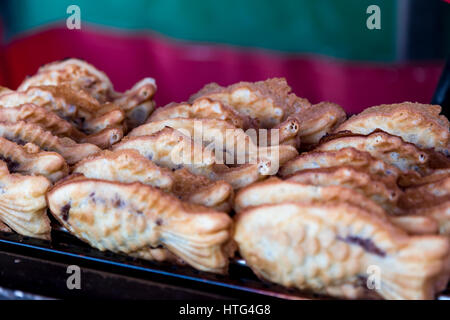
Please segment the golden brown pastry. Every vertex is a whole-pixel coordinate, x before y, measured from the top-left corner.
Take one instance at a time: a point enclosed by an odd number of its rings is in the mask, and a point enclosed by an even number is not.
[[[123,130],[122,126],[106,128],[96,133],[89,135],[87,135],[79,130],[71,123],[61,118],[54,113],[42,107],[31,104],[26,104],[16,107],[4,108],[0,108],[0,122],[16,122],[23,121],[41,126],[45,130],[50,132],[54,135],[60,137],[67,137],[77,142],[83,142],[95,144],[101,148],[108,148],[113,144],[119,141],[123,136]]]
[[[299,111],[311,106],[308,100],[300,98],[291,93],[291,89],[284,78],[275,78],[253,83],[247,82],[240,82],[227,87],[222,87],[215,83],[208,84],[202,89],[191,97],[189,101],[192,102],[199,98],[208,98],[215,101],[219,101],[233,108],[238,112],[251,118],[259,128],[271,128],[278,125],[282,122],[291,114]]]
[[[273,145],[257,146],[256,141],[257,137],[246,134],[242,129],[234,127],[227,122],[222,120],[208,119],[188,119],[176,118],[148,123],[136,128],[130,132],[128,136],[133,137],[137,136],[150,135],[168,127],[172,128],[191,138],[197,143],[202,144],[215,151],[215,158],[228,165],[255,163],[260,159],[264,159],[271,163],[273,169],[271,174],[275,174],[278,170],[278,167],[298,154],[297,150],[293,146],[287,145]]]
[[[342,108],[336,104],[328,102],[322,102],[313,106],[308,100],[296,96],[295,94],[291,93],[291,89],[284,78],[276,78],[254,83],[242,82],[235,84],[225,88],[213,83],[206,86],[196,94],[191,97],[190,101],[195,101],[195,99],[206,98],[221,102],[234,108],[237,112],[250,117],[255,127],[268,129],[275,128],[287,120],[297,120],[300,126],[298,130],[298,139],[303,140],[303,144],[310,145],[315,144],[325,135],[331,132],[341,123],[346,119],[346,114]]]
[[[407,188],[400,198],[399,201],[399,207],[410,214],[420,214],[435,219],[439,225],[440,233],[450,235],[450,176],[449,176],[437,181],[421,185]]]
[[[351,166],[366,171],[375,177],[389,184],[395,184],[400,173],[399,169],[383,161],[377,159],[371,156],[370,153],[351,148],[344,148],[334,151],[318,151],[314,150],[309,152],[302,153],[297,157],[287,162],[280,170],[278,174],[282,177],[285,177],[302,170],[310,169],[327,168],[345,166]]]
[[[418,177],[427,173],[429,154],[410,143],[405,142],[400,138],[381,131],[377,131],[366,136],[355,134],[339,134],[331,137],[320,144],[315,150],[320,151],[336,151],[345,148],[351,147],[361,151],[365,151],[370,153],[375,158],[383,161],[398,168],[404,175],[410,175]]]
[[[318,204],[347,203],[385,219],[389,219],[394,224],[411,234],[438,234],[438,224],[434,219],[421,215],[407,215],[401,216],[389,215],[379,204],[360,192],[356,192],[352,189],[343,185],[334,185],[324,186],[305,184],[289,180],[283,181],[275,177],[261,182],[255,183],[242,189],[236,194],[234,206],[236,212],[240,212],[249,208],[267,204],[272,204],[294,202]]]
[[[357,168],[348,166],[342,166],[340,167],[323,168],[315,169],[310,169],[296,172],[292,175],[287,177],[287,181],[293,181],[305,184],[309,184],[321,186],[325,186],[336,185],[348,187],[363,194],[377,203],[389,212],[394,213],[398,199],[401,194],[401,190],[394,184],[389,185],[366,172]]]
[[[51,132],[54,135],[62,137],[68,137],[74,140],[78,141],[86,136],[83,132],[79,131],[74,125],[63,119],[51,111],[30,103],[17,106],[18,107],[0,108],[0,122],[10,122],[12,123],[22,121],[39,125],[44,129]]]
[[[17,90],[21,91],[25,91],[34,86],[56,86],[67,85],[77,90],[82,90],[86,92],[101,103],[112,102],[121,108],[127,115],[127,123],[132,128],[143,123],[154,109],[153,97],[156,91],[156,85],[154,79],[150,78],[145,78],[134,85],[131,89],[124,93],[119,93],[115,91],[111,82],[104,72],[100,71],[90,64],[84,61],[77,59],[66,59],[68,60],[58,61],[45,65],[38,70],[37,74],[24,80]]]
[[[115,126],[122,126],[125,118],[124,111],[112,104],[106,104],[102,105],[84,91],[77,91],[68,86],[60,85],[62,86],[47,86],[31,87],[24,91],[16,91],[10,92],[0,95],[0,105],[6,108],[13,108],[25,104],[31,103],[54,113],[72,124],[81,131],[87,134],[96,133],[108,127]]]
[[[192,139],[169,127],[165,127],[164,129],[153,134],[126,138],[119,143],[113,146],[113,150],[117,150],[132,149],[137,150],[140,154],[156,163],[157,165],[169,168],[175,170],[184,168],[188,169],[191,173],[204,176],[211,180],[216,181],[224,180],[232,185],[233,189],[237,189],[250,184],[256,181],[266,178],[273,172],[277,171],[279,167],[274,167],[277,163],[273,163],[266,159],[258,159],[253,163],[230,167],[224,164],[222,159],[216,159],[216,154],[212,151],[195,142]]]
[[[236,216],[234,238],[238,245],[240,254],[259,277],[284,286],[344,298],[364,298],[369,291],[387,299],[433,299],[437,291],[442,289],[443,278],[448,279],[445,274],[449,255],[449,242],[447,237],[435,235],[419,236],[410,236],[390,223],[366,211],[347,204],[316,204],[286,203],[285,204],[265,205],[241,212]]]
[[[304,145],[310,146],[318,143],[321,138],[332,132],[340,124],[346,120],[346,112],[337,104],[329,102],[321,102],[297,112],[289,116],[288,119],[296,119],[300,124],[299,137]]]
[[[46,178],[42,176],[27,176],[8,172],[7,164],[0,160],[0,220],[6,224],[17,233],[28,236],[45,239],[50,239],[50,222],[47,216],[46,211],[47,206],[46,204],[45,195],[52,183]]]
[[[128,183],[139,182],[165,190],[174,194],[182,200],[228,212],[231,208],[231,204],[233,197],[233,190],[230,184],[223,181],[214,182],[205,177],[195,175],[184,169],[180,169],[173,172],[165,168],[159,167],[135,150],[129,149],[112,151],[104,151],[88,158],[76,164],[72,172],[82,174],[88,178],[100,179]]]
[[[223,180],[214,181],[200,175],[195,175],[185,168],[174,170],[173,175],[174,183],[171,192],[182,200],[212,208],[218,211],[227,212],[231,211],[234,198],[233,188],[231,184]]]
[[[51,212],[60,223],[73,234],[98,249],[150,257],[146,253],[157,247],[162,246],[181,258],[187,263],[199,270],[217,273],[225,273],[228,266],[228,259],[231,254],[230,237],[232,222],[227,214],[218,212],[208,208],[179,201],[177,198],[152,187],[138,182],[129,184],[78,177],[73,179],[68,179],[58,184],[47,193],[47,199]]]
[[[0,123],[0,137],[2,137],[18,144],[24,145],[28,143],[34,144],[47,151],[54,151],[58,153],[66,160],[68,164],[73,164],[91,155],[100,151],[100,148],[95,145],[86,143],[78,144],[74,141],[68,138],[60,138],[53,135],[49,132],[44,130],[38,125],[32,124],[21,121],[14,123]]]
[[[354,133],[367,135],[378,129],[382,130],[393,135],[400,136],[403,140],[414,144],[421,148],[427,149],[432,148],[445,154],[450,156],[449,149],[450,138],[449,127],[449,121],[444,115],[440,115],[442,108],[438,105],[432,105],[408,102],[404,102],[398,104],[382,105],[371,107],[352,117],[337,128],[335,132],[344,131],[350,131]]]
[[[20,145],[4,138],[0,137],[0,159],[6,163],[10,172],[19,173],[27,175],[42,175],[54,182],[66,176],[69,171],[68,165],[62,156],[55,152],[42,151],[39,147],[31,143]]]
[[[139,182],[159,188],[163,190],[171,190],[174,180],[171,172],[167,169],[158,167],[151,161],[143,157],[136,150],[121,150],[113,152],[105,150],[77,163],[73,169],[73,173],[79,173],[88,178],[99,179],[128,183]]]
[[[250,118],[240,114],[231,108],[218,101],[213,101],[207,98],[200,98],[191,104],[187,103],[171,103],[154,111],[147,121],[147,123],[175,118],[204,119],[214,119],[226,121],[236,127],[245,129],[251,127],[251,122]]]

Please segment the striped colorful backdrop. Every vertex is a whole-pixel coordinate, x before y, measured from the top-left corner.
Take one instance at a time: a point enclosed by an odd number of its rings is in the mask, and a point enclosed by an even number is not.
[[[329,100],[340,104],[349,112],[356,112],[370,105],[408,100],[423,102],[430,101],[450,46],[450,5],[443,1],[433,0],[313,0],[246,0],[208,1],[186,0],[57,0],[2,0],[0,4],[0,29],[3,39],[0,45],[0,85],[16,88],[26,75],[32,74],[44,63],[68,57],[77,57],[89,61],[108,74],[118,90],[125,90],[145,75],[154,77],[158,83],[157,104],[162,105],[172,101],[183,101],[207,83],[213,81],[226,85],[239,81],[254,81],[274,77],[286,77],[296,93],[313,101]],[[67,7],[74,4],[81,8],[81,30],[70,30],[66,27]],[[367,7],[374,4],[381,8],[381,30],[370,30],[366,27]]]

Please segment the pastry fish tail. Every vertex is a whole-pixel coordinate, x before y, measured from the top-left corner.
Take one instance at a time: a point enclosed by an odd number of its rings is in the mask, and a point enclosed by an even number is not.
[[[448,280],[449,272],[449,240],[446,236],[420,236],[410,237],[406,242],[404,246],[392,257],[387,256],[383,258],[383,265],[381,268],[380,280],[381,278],[380,292],[382,296],[388,299],[414,300],[433,299],[436,293],[444,289]]]
[[[213,211],[202,213],[190,212],[178,213],[178,217],[169,219],[160,223],[161,233],[160,242],[172,252],[189,264],[199,270],[217,273],[226,273],[228,266],[228,260],[232,253],[232,246],[230,242],[231,225],[232,221],[227,214]],[[156,223],[159,224],[159,219]]]

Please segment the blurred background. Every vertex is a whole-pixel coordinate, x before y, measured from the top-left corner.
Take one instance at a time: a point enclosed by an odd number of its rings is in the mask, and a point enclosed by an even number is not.
[[[286,77],[294,92],[314,103],[325,100],[336,102],[352,114],[372,105],[405,101],[430,102],[450,48],[450,4],[442,0],[275,0],[229,0],[225,1],[171,0],[1,0],[0,5],[0,85],[15,89],[27,75],[33,75],[42,64],[69,57],[85,59],[107,73],[118,91],[126,90],[143,77],[150,76],[155,78],[158,86],[156,101],[159,106],[173,101],[182,102],[210,81],[226,85],[241,81],[255,81],[273,77]],[[66,9],[71,5],[79,6],[81,14],[81,30],[70,30],[65,24],[70,15]],[[367,29],[366,22],[371,15],[365,12],[370,5],[380,6],[381,29]]]

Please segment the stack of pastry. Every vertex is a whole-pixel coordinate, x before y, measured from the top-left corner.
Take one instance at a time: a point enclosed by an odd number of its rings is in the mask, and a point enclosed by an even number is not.
[[[172,103],[154,110],[155,82],[147,77],[125,93],[117,93],[106,75],[83,61],[70,59],[41,67],[37,74],[25,80],[17,91],[0,90],[0,154],[1,160],[0,231],[12,229],[21,234],[48,238],[50,230],[46,209],[71,233],[94,247],[146,259],[187,264],[203,272],[226,273],[232,257],[239,254],[258,277],[288,287],[344,298],[380,297],[390,299],[430,299],[446,287],[450,273],[450,199],[449,124],[438,106],[408,103],[372,107],[348,119],[342,108],[330,101],[314,104],[293,94],[284,79],[272,79],[254,83],[242,82],[226,87],[210,83],[184,103]]]
[[[450,163],[447,158],[449,142],[449,124],[447,119],[440,115],[441,107],[414,103],[403,103],[372,107],[342,123],[308,152],[303,153],[283,166],[276,178],[244,188],[237,195],[235,201],[236,223],[234,236],[241,254],[255,273],[261,277],[283,285],[346,298],[358,298],[370,296],[374,293],[388,299],[429,299],[446,287],[450,269],[449,246],[449,173]],[[378,283],[372,291],[371,280]],[[377,269],[376,279],[370,273]]]
[[[50,237],[50,224],[46,212],[47,207],[45,197],[51,185],[69,174],[69,167],[91,155],[95,154],[119,141],[130,126],[139,124],[139,114],[144,114],[143,122],[154,107],[152,98],[156,89],[153,79],[144,79],[128,92],[121,94],[114,91],[110,81],[104,74],[85,62],[73,59],[62,62],[46,65],[39,70],[37,74],[25,80],[16,92],[2,87],[0,93],[0,147],[1,185],[3,191],[0,195],[0,219],[12,229],[20,234],[47,239]]]

